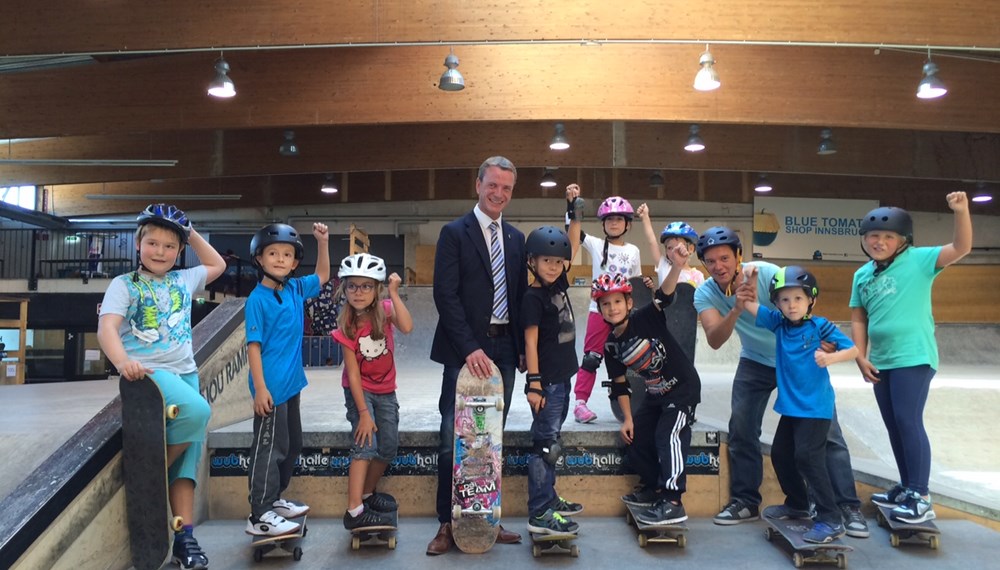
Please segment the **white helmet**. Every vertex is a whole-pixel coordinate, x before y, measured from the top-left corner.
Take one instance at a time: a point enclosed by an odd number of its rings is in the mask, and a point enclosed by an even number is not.
[[[387,272],[384,261],[380,257],[365,253],[359,253],[344,258],[341,262],[338,274],[338,278],[357,277],[367,277],[375,280],[381,282],[385,281]]]

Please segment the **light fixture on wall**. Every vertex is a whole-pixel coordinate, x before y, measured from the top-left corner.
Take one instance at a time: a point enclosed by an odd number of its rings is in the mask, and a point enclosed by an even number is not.
[[[439,81],[438,88],[444,91],[462,91],[465,87],[465,81],[463,75],[456,69],[459,65],[459,60],[452,50],[446,58],[443,64],[448,68],[442,75]]]
[[[773,190],[773,187],[769,181],[764,173],[760,173],[757,181],[754,187],[755,192],[765,193]]]
[[[545,188],[549,188],[557,186],[557,182],[551,169],[546,168],[540,181],[540,186]]]
[[[700,68],[696,75],[694,82],[694,89],[701,91],[709,91],[717,89],[721,86],[718,74],[714,68],[715,60],[709,50],[709,47],[706,43],[706,50],[701,55],[699,61]]]
[[[922,99],[928,99],[939,98],[947,93],[947,89],[942,81],[937,77],[938,67],[931,59],[931,54],[928,48],[928,57],[923,66],[923,77],[918,85],[916,96]]]
[[[565,150],[571,147],[565,135],[565,129],[563,123],[555,123],[555,133],[550,143],[549,148],[552,150]]]
[[[696,124],[692,124],[689,129],[689,135],[683,149],[689,152],[698,152],[703,151],[706,147],[704,141],[700,136],[700,127]]]
[[[230,67],[220,53],[220,58],[215,62],[214,66],[216,74],[214,80],[210,83],[207,91],[208,95],[218,98],[230,98],[235,96],[236,92],[234,83],[228,75]]]
[[[327,194],[335,194],[339,191],[334,181],[334,178],[332,174],[327,174],[321,187],[321,192]]]
[[[657,170],[650,176],[649,185],[652,187],[657,187],[657,188],[665,186],[665,180],[661,170]]]
[[[980,203],[984,203],[992,201],[993,197],[986,184],[984,181],[979,181],[976,186],[976,191],[971,200],[973,202]]]
[[[817,151],[817,155],[831,155],[837,153],[837,147],[836,143],[833,139],[832,129],[828,128],[823,128],[820,135],[821,139]]]
[[[282,156],[291,157],[299,156],[299,148],[295,140],[295,133],[291,130],[286,130],[284,133],[284,139],[285,139],[279,148],[279,152]]]

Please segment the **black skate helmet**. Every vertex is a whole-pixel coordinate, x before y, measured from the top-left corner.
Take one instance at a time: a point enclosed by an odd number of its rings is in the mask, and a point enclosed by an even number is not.
[[[706,251],[711,248],[720,245],[729,245],[737,256],[742,255],[742,246],[739,237],[733,229],[723,226],[714,226],[705,231],[698,239],[696,246],[697,255],[700,260],[704,261],[704,256]]]
[[[264,249],[270,245],[278,243],[285,243],[294,246],[296,260],[301,260],[304,255],[304,246],[296,230],[287,224],[275,223],[262,228],[255,233],[251,241],[250,248],[252,262],[254,266],[258,266],[257,256],[262,254]]]
[[[540,256],[548,256],[561,258],[570,261],[572,257],[572,250],[566,233],[562,230],[553,226],[542,226],[533,231],[528,235],[525,245],[526,253],[528,257]]]

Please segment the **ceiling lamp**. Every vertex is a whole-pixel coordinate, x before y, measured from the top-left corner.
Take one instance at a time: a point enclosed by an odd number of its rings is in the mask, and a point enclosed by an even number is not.
[[[444,91],[462,91],[465,87],[465,81],[463,76],[457,69],[459,64],[459,60],[452,50],[446,58],[444,64],[447,68],[440,78],[438,88]]]
[[[652,187],[661,187],[665,186],[665,180],[663,176],[662,171],[656,169],[650,177],[649,184]]]
[[[550,168],[546,168],[544,172],[539,185],[545,188],[549,188],[557,186],[557,182]]]
[[[835,141],[833,140],[832,129],[828,128],[823,128],[821,131],[821,141],[818,147],[817,152],[818,155],[831,155],[837,153],[837,146]]]
[[[555,123],[555,133],[550,143],[549,148],[553,150],[565,150],[571,147],[565,135],[564,125],[561,123]]]
[[[993,198],[987,187],[986,183],[982,181],[977,183],[976,192],[971,199],[972,202],[981,203],[991,202]]]
[[[706,44],[706,51],[700,55],[699,65],[702,66],[697,73],[694,82],[694,89],[701,91],[711,91],[719,88],[721,84],[719,77],[713,66],[715,61],[709,50],[709,46]]]
[[[334,181],[332,174],[327,174],[323,183],[321,187],[321,192],[327,194],[335,194],[339,191]]]
[[[294,131],[290,130],[285,130],[284,135],[285,141],[279,146],[279,152],[282,156],[291,157],[299,156],[299,148],[296,143]]]
[[[704,141],[699,135],[700,127],[696,124],[691,124],[689,131],[689,136],[683,150],[690,152],[698,152],[703,151],[706,147]]]
[[[761,173],[753,189],[757,192],[764,193],[772,191],[773,187],[769,181],[764,173]]]
[[[214,64],[216,74],[215,79],[210,83],[207,91],[208,95],[218,98],[230,98],[236,95],[235,85],[228,75],[231,68],[220,54],[220,58]]]
[[[923,67],[923,77],[918,85],[916,96],[922,99],[928,99],[939,98],[947,93],[947,89],[944,84],[937,76],[938,66],[931,61],[930,49],[928,51],[928,58]]]

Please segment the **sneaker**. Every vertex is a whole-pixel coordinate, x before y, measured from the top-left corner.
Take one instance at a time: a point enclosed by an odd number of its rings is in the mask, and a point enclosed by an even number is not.
[[[718,525],[734,525],[749,521],[759,520],[759,513],[757,505],[747,505],[738,499],[733,499],[713,518],[713,522]]]
[[[646,507],[651,507],[659,498],[659,494],[656,489],[643,487],[637,487],[634,492],[620,497],[623,502],[633,506]]]
[[[857,505],[851,504],[844,504],[840,506],[842,513],[847,536],[858,538],[866,538],[870,536],[870,532],[868,526],[867,521]]]
[[[642,523],[656,525],[661,525],[678,523],[687,520],[687,516],[683,505],[676,505],[670,501],[665,499],[661,499],[654,504],[651,508],[640,512],[636,514],[636,519]]]
[[[770,519],[780,520],[801,519],[811,519],[812,515],[811,511],[796,509],[782,503],[781,505],[772,505],[764,508],[762,515]]]
[[[352,530],[359,528],[379,526],[393,526],[391,516],[385,513],[376,511],[373,509],[366,508],[356,517],[351,516],[350,512],[346,511],[343,519],[345,529]]]
[[[186,570],[200,570],[207,569],[209,563],[207,558],[196,540],[190,532],[176,533],[172,551],[172,562],[179,564],[181,569]]]
[[[582,512],[584,509],[583,505],[566,500],[561,497],[557,497],[547,506],[558,514],[564,516],[571,516]]]
[[[895,507],[903,501],[907,489],[900,484],[898,484],[883,492],[875,493],[871,495],[871,501],[877,505],[891,508]]]
[[[531,516],[528,520],[527,527],[530,532],[540,534],[576,534],[579,529],[579,524],[566,518],[549,508],[543,514]]]
[[[257,536],[280,536],[297,532],[301,525],[287,520],[273,511],[268,511],[256,520],[252,514],[248,519],[245,533]]]
[[[309,506],[304,504],[285,500],[286,499],[277,499],[272,505],[272,511],[276,514],[287,519],[297,518],[309,513]]]
[[[936,515],[929,500],[923,498],[916,491],[908,490],[902,502],[895,508],[891,511],[890,515],[892,519],[903,522],[913,524],[921,523],[936,518]]]
[[[385,513],[398,511],[399,506],[397,500],[391,495],[386,493],[382,493],[375,491],[368,497],[363,499],[363,503],[367,509]]]
[[[811,529],[803,534],[802,539],[811,543],[823,544],[831,542],[836,539],[845,534],[845,530],[844,526],[840,524],[833,525],[820,521],[816,521],[813,525]]]
[[[576,422],[581,423],[591,423],[597,419],[597,415],[587,407],[587,403],[579,400],[574,409],[574,417]]]

